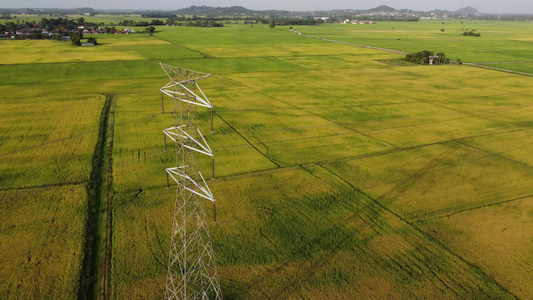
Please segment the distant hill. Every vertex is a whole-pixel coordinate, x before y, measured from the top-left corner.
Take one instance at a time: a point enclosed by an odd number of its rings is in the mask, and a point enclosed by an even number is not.
[[[397,10],[389,6],[385,5],[380,5],[380,6],[367,10],[367,12],[396,12]]]
[[[426,11],[417,11],[409,9],[396,9],[386,5],[382,5],[369,9],[358,9],[358,8],[311,11],[264,10],[253,10],[240,6],[223,7],[199,6],[196,5],[176,10],[133,10],[129,9],[95,10],[91,8],[61,9],[47,9],[39,8],[33,9],[29,8],[11,9],[0,8],[0,15],[20,13],[29,14],[53,14],[58,15],[81,14],[89,14],[94,15],[99,13],[122,14],[139,14],[147,18],[170,18],[178,16],[182,16],[202,18],[216,18],[220,20],[239,18],[253,19],[268,18],[312,18],[327,17],[331,20],[358,18],[356,19],[368,19],[382,21],[415,21],[421,18],[436,19],[461,18],[481,18],[489,20],[521,20],[525,21],[530,20],[529,14],[485,14],[480,12],[475,8],[470,6],[462,8],[456,11],[452,11],[437,9]]]
[[[469,6],[468,7],[462,8],[458,10],[455,12],[456,14],[469,15],[473,15],[478,16],[482,15],[476,8]]]
[[[462,8],[454,12],[453,11],[441,10],[438,9],[426,12],[419,12],[408,9],[398,9],[385,5],[381,5],[374,8],[368,9],[340,9],[332,10],[299,12],[295,11],[275,10],[251,10],[241,6],[223,7],[197,6],[193,6],[175,11],[176,14],[181,15],[201,15],[205,16],[209,15],[216,16],[235,16],[239,15],[244,16],[291,16],[314,15],[341,14],[358,13],[358,14],[379,13],[400,14],[417,13],[422,15],[431,13],[441,15],[472,15],[479,16],[483,14],[473,7],[468,7]]]
[[[300,15],[304,12],[293,12],[281,10],[252,10],[245,8],[241,6],[223,7],[196,6],[191,6],[191,7],[180,9],[174,12],[178,15],[187,15],[210,16],[273,16],[293,16]]]
[[[245,8],[241,6],[223,7],[219,7],[197,6],[192,6],[187,8],[177,10],[176,13],[180,15],[251,15],[255,12]]]

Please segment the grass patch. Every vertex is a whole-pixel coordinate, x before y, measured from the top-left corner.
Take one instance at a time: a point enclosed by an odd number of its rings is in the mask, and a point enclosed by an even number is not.
[[[453,142],[432,146],[424,147],[361,159],[330,164],[327,167],[376,199],[399,214],[412,221],[445,215],[458,211],[471,209],[530,195],[532,191],[527,187],[533,184],[530,168],[518,163],[497,156]],[[505,178],[501,178],[501,173],[506,174]]]
[[[377,61],[394,67],[417,66],[417,64],[403,60],[404,59],[383,59]]]
[[[147,59],[134,51],[124,51],[108,46],[103,45],[95,47],[76,47],[67,42],[59,42],[48,40],[2,40],[0,44],[3,49],[12,53],[2,60],[2,64],[29,64],[48,63],[71,62],[106,61],[129,60],[144,60]]]
[[[0,178],[0,185],[3,189],[84,182],[89,179],[91,151],[96,141],[99,111],[103,103],[103,98],[95,95],[74,97],[70,99],[45,97],[18,100],[12,99],[5,99],[1,102],[0,123],[0,152],[2,156],[0,163],[2,174]],[[69,113],[64,113],[67,108]]]
[[[453,250],[481,267],[484,271],[511,291],[518,297],[527,298],[533,294],[533,289],[529,283],[528,277],[533,273],[533,256],[531,250],[533,246],[533,229],[531,221],[533,217],[533,197],[525,199],[457,214],[449,217],[432,220],[419,224],[423,229],[442,241]]]
[[[84,222],[87,216],[85,207],[87,202],[84,185],[69,185],[61,187],[56,187],[7,191],[0,191],[2,210],[0,214],[0,261],[2,265],[0,272],[0,295],[2,299],[39,298],[75,298],[77,294],[79,275],[83,253]]]
[[[421,20],[417,22],[383,22],[370,26],[364,26],[341,24],[325,24],[321,26],[314,26],[296,27],[295,29],[305,34],[341,41],[414,53],[420,51],[422,47],[429,50],[436,49],[443,52],[451,59],[460,59],[467,62],[520,61],[531,60],[528,54],[529,42],[525,37],[533,25],[527,22],[504,22],[473,20],[469,21],[449,20],[443,25],[441,20]],[[461,35],[464,28],[473,29],[482,34],[480,38],[465,37]],[[445,28],[445,32],[440,32],[441,28]]]

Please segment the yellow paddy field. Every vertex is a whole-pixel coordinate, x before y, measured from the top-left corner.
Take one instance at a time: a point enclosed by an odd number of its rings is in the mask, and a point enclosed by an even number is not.
[[[167,189],[164,169],[176,165],[173,153],[163,151],[163,129],[172,125],[171,99],[166,99],[162,114],[160,88],[169,81],[158,62],[213,74],[198,83],[215,107],[214,134],[210,135],[210,111],[199,111],[199,126],[215,154],[215,179],[208,182],[217,202],[217,223],[213,223],[211,203],[205,203],[222,292],[229,299],[533,299],[533,122],[532,113],[533,77],[461,65],[433,66],[395,66],[386,62],[403,58],[401,54],[320,40],[294,34],[284,27],[233,25],[217,28],[158,27],[153,38],[146,35],[97,35],[100,46],[84,48],[53,41],[0,41],[3,54],[0,72],[0,299],[69,299],[87,290],[95,297],[103,291],[113,299],[163,299],[176,188]],[[444,50],[452,57],[474,62],[472,52],[462,54],[460,49],[488,49],[480,61],[521,60],[532,40],[522,39],[515,44],[508,43],[510,28],[530,33],[531,24],[485,22],[476,25],[483,36],[474,42],[454,34],[460,24],[450,23],[443,35],[438,22],[422,21],[416,24],[386,23],[360,29],[338,25],[293,28],[304,34],[402,51]],[[89,275],[85,273],[88,248],[95,246],[92,261],[98,268]],[[206,177],[210,177],[210,159],[199,164]],[[519,70],[529,71],[525,63]]]

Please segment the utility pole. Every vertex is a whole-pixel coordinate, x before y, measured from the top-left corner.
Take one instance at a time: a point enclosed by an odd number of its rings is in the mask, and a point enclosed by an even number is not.
[[[160,64],[171,81],[161,89],[162,93],[172,98],[174,102],[174,125],[164,130],[166,150],[166,136],[175,142],[176,167],[166,169],[167,177],[167,188],[169,175],[177,184],[177,189],[170,247],[165,299],[222,299],[222,293],[217,278],[217,270],[209,232],[203,199],[211,200],[215,205],[215,199],[199,169],[198,159],[200,154],[214,157],[213,153],[197,126],[197,108],[204,108],[213,109],[211,104],[196,82],[211,75],[164,64]]]

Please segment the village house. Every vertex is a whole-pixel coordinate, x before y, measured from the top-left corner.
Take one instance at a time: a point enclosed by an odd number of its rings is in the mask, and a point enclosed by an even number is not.
[[[16,31],[16,35],[19,35],[24,36],[28,35],[32,33],[32,30],[27,28],[23,28],[25,29],[21,29]]]

